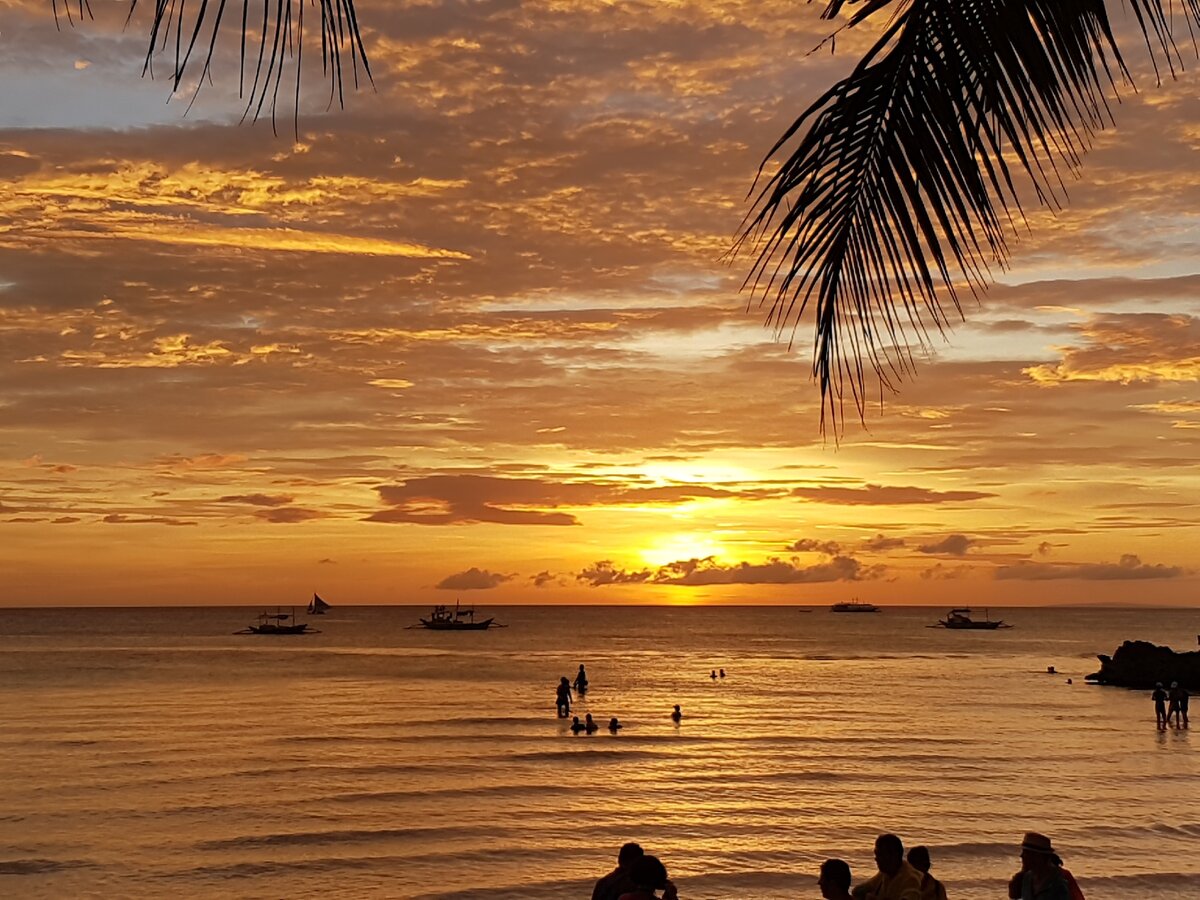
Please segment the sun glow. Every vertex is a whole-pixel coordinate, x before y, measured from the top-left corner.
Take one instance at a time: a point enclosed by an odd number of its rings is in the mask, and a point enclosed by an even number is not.
[[[707,535],[699,534],[675,533],[661,536],[639,551],[642,558],[648,565],[661,566],[680,560],[698,559],[714,556],[720,556],[725,550],[724,546]]]

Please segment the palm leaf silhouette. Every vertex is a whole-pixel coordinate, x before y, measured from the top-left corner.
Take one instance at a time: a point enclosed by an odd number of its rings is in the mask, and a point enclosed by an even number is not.
[[[880,396],[912,369],[911,345],[926,342],[929,323],[943,331],[949,306],[961,317],[961,292],[975,296],[991,282],[992,269],[1005,266],[1015,218],[1023,215],[1017,187],[1021,169],[1038,203],[1056,209],[1064,199],[1062,174],[1076,167],[1093,134],[1111,122],[1107,95],[1130,76],[1109,23],[1105,0],[849,0],[857,6],[843,29],[880,15],[884,32],[851,73],[815,100],[766,154],[751,192],[753,202],[733,251],[753,250],[758,254],[744,285],[769,309],[767,320],[778,332],[794,331],[811,304],[815,321],[813,372],[822,394],[821,428],[843,421],[847,391],[862,418],[868,368],[877,376]],[[1159,0],[1128,0],[1156,68],[1174,73],[1182,66],[1174,38],[1173,8]],[[1200,0],[1180,0],[1188,30],[1200,21]],[[825,17],[837,15],[847,0],[826,0]],[[772,175],[767,167],[791,148]]]
[[[243,116],[256,119],[269,108],[273,128],[286,68],[295,69],[293,106],[298,116],[300,79],[306,33],[305,7],[317,8],[322,70],[330,84],[330,102],[344,103],[345,70],[348,66],[355,87],[361,74],[369,83],[372,78],[353,0],[265,0],[261,0],[261,15],[254,0],[233,0],[149,0],[153,8],[143,73],[153,75],[153,60],[162,53],[172,60],[171,92],[179,92],[188,73],[196,74],[193,101],[207,79],[211,81],[213,63],[221,38],[240,34],[239,96],[247,100]],[[51,0],[56,22],[62,13],[69,22],[93,15],[88,0]],[[138,12],[139,0],[130,0],[128,21]]]

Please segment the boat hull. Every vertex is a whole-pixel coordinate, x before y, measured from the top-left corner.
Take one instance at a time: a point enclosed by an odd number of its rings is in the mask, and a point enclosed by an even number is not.
[[[473,622],[439,621],[423,619],[420,620],[422,626],[428,629],[435,630],[460,631],[465,630],[486,630],[491,626],[494,620],[493,617],[489,619]]]
[[[249,631],[254,634],[267,635],[294,635],[307,633],[308,624],[302,623],[297,625],[285,626],[273,625],[249,626]]]
[[[942,627],[953,630],[994,630],[1003,627],[1009,627],[1002,622],[994,621],[986,621],[982,622],[958,623],[939,623]]]

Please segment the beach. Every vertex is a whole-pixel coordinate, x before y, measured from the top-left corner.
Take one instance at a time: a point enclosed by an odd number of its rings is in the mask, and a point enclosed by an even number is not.
[[[0,736],[7,772],[0,788],[0,894],[15,897],[218,897],[585,898],[627,840],[661,857],[685,900],[817,898],[816,867],[828,856],[849,860],[856,883],[873,874],[872,839],[884,831],[930,847],[934,872],[960,900],[1003,897],[1025,830],[1048,833],[1091,900],[1200,896],[1200,764],[1190,731],[1157,731],[1148,693],[1085,684],[1101,654],[1134,637],[1191,650],[1200,615],[1185,609],[991,609],[1016,627],[988,633],[928,629],[946,609],[884,606],[879,613],[847,615],[792,607],[495,607],[486,609],[508,628],[443,634],[411,627],[428,608],[354,607],[306,618],[321,633],[283,637],[231,634],[255,619],[257,607],[0,610]],[[554,684],[586,663],[591,689],[572,711],[624,722],[622,733],[573,736],[554,711]],[[684,715],[678,726],[668,716],[677,702]]]

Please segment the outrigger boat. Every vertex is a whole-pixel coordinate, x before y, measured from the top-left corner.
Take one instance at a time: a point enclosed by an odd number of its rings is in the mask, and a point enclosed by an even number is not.
[[[310,631],[307,623],[303,622],[296,623],[294,611],[290,613],[282,613],[277,609],[276,613],[263,612],[259,614],[258,622],[234,634],[288,635],[320,633],[315,631]]]
[[[453,610],[444,605],[435,606],[428,618],[421,618],[420,623],[424,628],[436,630],[486,630],[494,624],[494,617],[476,621],[474,617],[474,610],[470,608],[463,609],[457,602]]]
[[[322,599],[314,591],[313,598],[307,608],[307,613],[311,615],[321,615],[325,614],[327,610],[331,608],[331,605]]]
[[[938,627],[961,630],[993,630],[1001,628],[1009,628],[1014,627],[1000,620],[990,620],[985,609],[985,620],[975,620],[970,617],[971,608],[956,608],[949,611],[945,618],[928,627]]]

